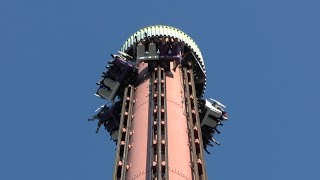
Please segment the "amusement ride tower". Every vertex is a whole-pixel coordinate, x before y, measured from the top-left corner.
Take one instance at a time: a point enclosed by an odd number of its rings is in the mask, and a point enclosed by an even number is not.
[[[135,180],[153,179],[190,180],[203,180],[207,179],[204,155],[204,150],[208,152],[207,147],[218,143],[213,137],[214,133],[220,133],[217,128],[227,117],[224,105],[213,99],[208,100],[202,99],[206,84],[206,73],[204,61],[198,46],[188,35],[176,28],[161,25],[157,25],[141,29],[132,35],[124,44],[118,54],[112,55],[112,59],[108,63],[107,69],[102,75],[102,80],[97,83],[99,86],[96,95],[111,102],[109,106],[105,105],[98,109],[96,114],[90,120],[98,119],[98,128],[103,125],[117,145],[113,177],[114,180],[122,179]]]

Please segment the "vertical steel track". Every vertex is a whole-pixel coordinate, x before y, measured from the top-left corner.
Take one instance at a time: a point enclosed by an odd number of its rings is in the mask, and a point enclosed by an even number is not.
[[[129,143],[130,135],[131,137],[132,133],[130,129],[133,117],[132,113],[134,101],[134,87],[130,85],[125,89],[124,94],[122,108],[120,120],[119,131],[117,143],[117,147],[116,154],[115,163],[114,167],[113,180],[122,180],[126,179],[126,172],[130,165],[127,161],[127,157],[129,149],[132,147]]]
[[[196,93],[194,81],[193,69],[184,67],[182,72],[183,74],[185,93],[186,112],[188,121],[188,129],[190,141],[191,154],[192,164],[192,168],[194,173],[194,177],[192,177],[196,180],[207,180],[203,150],[202,138],[200,122],[198,111]],[[191,65],[190,61],[189,64]]]
[[[164,68],[157,66],[153,72],[150,80],[151,90],[150,96],[152,96],[151,108],[152,112],[151,119],[152,124],[151,131],[152,139],[151,137],[152,142],[151,153],[152,166],[151,171],[151,178],[157,180],[169,180],[168,173],[168,159],[167,136],[167,125],[166,102],[166,98],[165,83],[166,76]]]

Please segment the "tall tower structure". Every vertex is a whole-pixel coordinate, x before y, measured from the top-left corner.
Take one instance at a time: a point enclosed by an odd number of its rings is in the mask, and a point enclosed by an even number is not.
[[[217,128],[227,117],[224,104],[212,99],[208,100],[202,99],[206,85],[206,73],[204,61],[199,48],[193,40],[181,30],[168,26],[157,25],[141,29],[128,38],[117,55],[112,55],[112,59],[108,63],[107,70],[103,72],[101,81],[97,83],[99,86],[96,95],[113,103],[101,107],[90,120],[98,119],[98,128],[103,125],[117,145],[113,177],[114,180],[120,179],[137,180],[147,179],[198,180],[207,180],[204,152],[208,147],[218,143],[213,137],[215,133],[220,133]]]

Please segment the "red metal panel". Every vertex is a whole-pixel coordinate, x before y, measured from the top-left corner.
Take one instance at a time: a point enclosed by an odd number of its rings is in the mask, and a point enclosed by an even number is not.
[[[185,108],[183,84],[180,67],[174,71],[166,72],[166,91],[167,109],[165,110],[167,113],[167,128],[168,164],[169,179],[176,180],[192,180],[192,173],[190,156],[190,152],[187,122],[185,112]],[[134,132],[129,142],[133,144],[133,146],[129,151],[128,158],[128,164],[131,166],[127,172],[126,179],[131,180],[139,180],[146,179],[147,170],[148,156],[149,158],[148,149],[148,133],[149,127],[148,123],[149,113],[149,84],[150,86],[149,76],[146,70],[147,66],[145,63],[141,63],[139,67],[139,75],[138,79],[145,79],[136,88],[135,94],[136,100],[133,111],[134,117],[132,121],[131,128]]]
[[[134,132],[130,140],[130,145],[132,142],[133,146],[129,151],[128,158],[128,163],[130,167],[127,173],[126,179],[131,180],[135,179],[136,180],[144,180],[146,176],[146,166],[148,153],[147,149],[148,131],[148,119],[149,97],[149,80],[143,82],[137,87],[135,93],[136,102],[134,106],[133,113],[134,117],[132,121],[131,128]],[[147,64],[141,63],[139,67],[139,79],[148,79],[145,68],[147,68]]]
[[[183,85],[182,86],[183,81],[181,76],[181,72],[180,68],[176,68],[176,71],[171,70],[171,73],[167,74],[166,81],[167,105],[167,110],[168,126],[167,124],[168,132],[168,149],[169,179],[177,180],[188,179],[192,179],[192,173],[190,165],[190,152],[187,129],[187,120],[185,114],[185,104],[183,101],[184,94]]]

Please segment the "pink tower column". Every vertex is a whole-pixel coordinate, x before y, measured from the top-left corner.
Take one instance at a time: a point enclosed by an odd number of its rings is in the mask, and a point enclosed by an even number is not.
[[[176,68],[175,71],[166,72],[166,93],[167,109],[165,110],[167,113],[167,136],[168,160],[167,165],[169,177],[170,180],[192,180],[192,174],[190,160],[190,150],[188,142],[187,123],[185,112],[183,82],[180,68]],[[130,143],[134,146],[129,150],[127,162],[130,166],[127,172],[126,177],[127,180],[143,180],[148,179],[148,172],[151,168],[150,159],[147,157],[150,157],[150,144],[148,144],[148,137],[150,139],[148,132],[150,127],[149,120],[149,111],[150,77],[147,70],[147,64],[142,62],[139,66],[139,71],[138,79],[143,81],[136,87],[135,94],[136,103],[134,105],[133,113],[134,117],[131,126],[131,130],[133,130],[133,134],[130,139]]]
[[[190,149],[188,144],[187,121],[185,113],[184,92],[183,86],[183,82],[180,68],[176,68],[176,71],[171,70],[171,75],[167,75],[166,80],[166,86],[167,108],[167,114],[168,146],[168,152],[169,178],[172,180],[191,180],[192,178],[191,166],[190,157]]]
[[[132,142],[133,146],[129,151],[128,154],[128,164],[130,164],[130,168],[127,172],[126,179],[131,180],[142,180],[146,179],[147,164],[148,150],[148,133],[149,99],[149,79],[150,78],[146,77],[148,72],[147,69],[147,64],[142,62],[139,66],[138,71],[138,79],[143,81],[136,87],[135,94],[136,103],[134,104],[133,113],[134,117],[131,126],[131,130],[133,130],[133,134],[130,139],[130,145]]]

